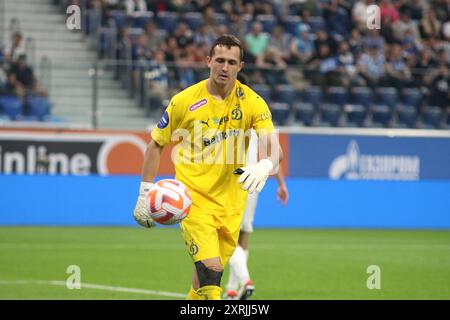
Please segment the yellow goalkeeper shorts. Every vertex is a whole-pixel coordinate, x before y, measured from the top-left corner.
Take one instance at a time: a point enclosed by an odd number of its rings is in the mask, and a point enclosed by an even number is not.
[[[227,212],[219,214],[192,209],[190,213],[181,223],[181,228],[187,249],[194,262],[200,261],[211,258],[219,257],[222,265],[225,266],[232,255],[237,245],[242,217],[242,212]]]

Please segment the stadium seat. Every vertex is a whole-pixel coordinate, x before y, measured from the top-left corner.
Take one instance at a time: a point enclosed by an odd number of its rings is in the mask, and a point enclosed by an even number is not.
[[[272,119],[275,125],[282,125],[280,126],[286,125],[289,119],[291,107],[286,103],[275,102],[270,104],[270,108],[272,115]]]
[[[436,106],[430,106],[428,107],[427,107],[423,114],[423,127],[426,128],[439,129],[442,127],[443,123],[443,113],[440,107]]]
[[[388,127],[390,126],[393,112],[393,110],[390,106],[382,104],[380,105],[374,105],[371,107],[372,115],[372,127]]]
[[[154,16],[153,12],[149,11],[145,12],[138,12],[133,16],[132,21],[132,26],[135,28],[145,28],[146,25],[150,22],[154,20]]]
[[[341,107],[337,104],[323,104],[321,107],[321,116],[320,125],[323,126],[339,126],[339,122],[341,118]]]
[[[402,94],[402,100],[404,104],[406,104],[411,105],[417,108],[421,106],[423,100],[423,96],[420,90],[416,88],[404,88]]]
[[[373,93],[371,89],[367,87],[356,87],[352,89],[353,101],[354,104],[362,105],[366,107],[369,107],[374,102],[374,98]]]
[[[348,98],[348,94],[346,88],[342,87],[329,87],[327,97],[328,95],[328,100],[331,104],[335,104],[342,105],[349,103]]]
[[[392,110],[394,109],[398,102],[397,92],[396,88],[392,87],[381,87],[377,89],[378,100],[379,104],[385,105],[389,106]]]
[[[287,15],[289,16],[286,16],[283,22],[286,33],[287,32],[293,35],[295,35],[297,31],[297,27],[301,22],[301,21],[300,17],[291,15]]]
[[[295,121],[307,126],[311,126],[314,122],[315,114],[316,109],[313,104],[309,103],[304,103],[300,102],[295,104],[294,103]]]
[[[367,112],[366,107],[360,104],[347,104],[343,108],[347,123],[348,126],[356,126],[361,127],[363,126],[366,119]]]
[[[317,86],[312,86],[305,88],[303,92],[303,102],[312,103],[317,109],[319,106],[323,101],[324,100],[321,88]]]
[[[263,31],[270,34],[274,28],[277,24],[277,19],[274,15],[268,14],[259,14],[261,15],[257,15],[256,20],[260,22],[263,26]]]
[[[201,13],[199,12],[188,12],[183,15],[183,18],[186,23],[187,23],[191,30],[195,31],[203,22],[203,18]]]
[[[38,120],[43,121],[50,113],[51,106],[49,101],[47,99],[40,97],[34,97],[28,100],[29,114],[31,116],[35,116]]]
[[[413,106],[408,105],[404,105],[398,110],[397,123],[396,127],[409,128],[415,128],[417,127],[417,123],[418,115],[416,108]]]
[[[177,13],[168,11],[163,11],[165,12],[159,12],[157,18],[158,24],[161,29],[167,30],[169,34],[172,34],[175,30],[177,26],[179,18]]]
[[[297,100],[297,96],[296,89],[291,85],[280,85],[276,87],[276,101],[289,104],[292,107]]]
[[[20,115],[22,114],[23,110],[23,106],[21,100],[16,96],[2,96],[4,97],[0,97],[0,110],[3,110],[3,113],[11,120],[17,120]]]
[[[266,103],[272,100],[272,94],[270,86],[262,84],[256,84],[252,86],[254,91],[263,98],[266,102]]]

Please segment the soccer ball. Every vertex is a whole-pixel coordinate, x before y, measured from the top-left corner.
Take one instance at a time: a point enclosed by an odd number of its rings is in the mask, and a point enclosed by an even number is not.
[[[178,223],[184,219],[188,214],[190,210],[192,202],[190,194],[187,188],[181,182],[174,179],[165,179],[159,181],[152,186],[146,197],[146,206],[153,220],[164,225],[170,225]]]

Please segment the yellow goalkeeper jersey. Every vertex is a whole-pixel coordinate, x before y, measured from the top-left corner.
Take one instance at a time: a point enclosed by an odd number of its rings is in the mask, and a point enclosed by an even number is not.
[[[151,134],[154,141],[163,146],[171,142],[175,143],[172,153],[172,160],[175,166],[176,179],[184,183],[191,193],[193,204],[193,209],[214,213],[222,213],[227,211],[242,212],[245,208],[247,196],[247,191],[242,190],[238,180],[238,175],[233,174],[234,170],[244,165],[252,127],[258,134],[271,132],[274,128],[270,111],[265,101],[247,86],[237,81],[231,94],[225,100],[220,100],[212,96],[208,91],[204,80],[184,90],[173,97],[164,114]]]

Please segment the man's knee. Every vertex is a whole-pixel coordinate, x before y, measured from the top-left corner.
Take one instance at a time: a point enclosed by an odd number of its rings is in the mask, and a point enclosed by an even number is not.
[[[223,268],[220,264],[214,263],[209,263],[206,265],[201,261],[195,262],[195,265],[200,285],[200,287],[213,285],[214,286],[220,286],[221,279],[223,272]]]

